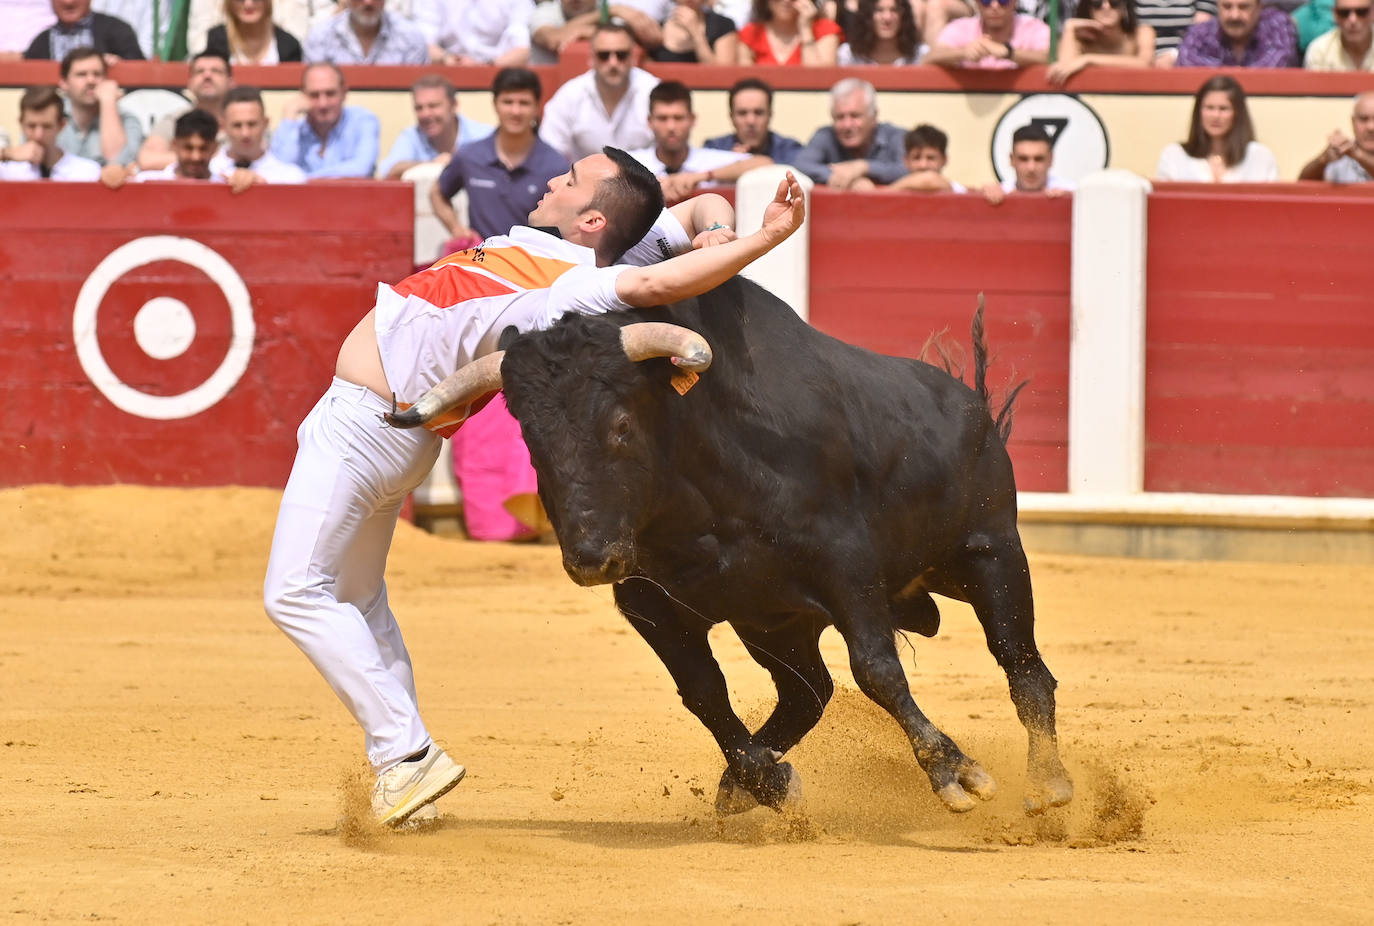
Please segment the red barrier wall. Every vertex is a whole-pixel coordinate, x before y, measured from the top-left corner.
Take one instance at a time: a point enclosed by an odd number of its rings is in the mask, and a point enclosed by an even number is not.
[[[0,238],[0,365],[4,371],[0,415],[0,485],[37,482],[283,485],[294,453],[296,426],[328,384],[341,340],[371,305],[377,280],[398,279],[409,273],[413,231],[413,192],[407,184],[328,182],[296,187],[258,187],[236,197],[221,185],[145,184],[112,191],[90,184],[4,184]],[[103,358],[109,375],[128,385],[134,402],[157,405],[156,398],[184,394],[210,379],[203,412],[189,396],[151,413],[171,416],[160,420],[121,409],[96,386],[78,356],[78,343],[84,343],[87,367]],[[180,329],[184,351],[156,360],[138,343],[139,316],[163,334]],[[79,302],[93,323],[73,331]],[[91,275],[103,261],[109,286]],[[245,315],[256,330],[246,332]]]
[[[972,380],[969,328],[980,291],[986,294],[985,326],[993,357],[989,379],[995,399],[1012,377],[1030,379],[1018,402],[1010,447],[1020,490],[1066,491],[1071,200],[1013,196],[995,208],[978,196],[877,193],[855,197],[819,188],[814,192],[811,234],[811,321],[815,326],[839,338],[885,353],[915,357],[932,332],[948,329],[948,339],[963,349]]]
[[[1371,256],[1374,191],[1312,184],[1250,189],[1161,184],[1149,200],[1145,478],[1147,490],[1330,496],[1374,496],[1374,260]]]

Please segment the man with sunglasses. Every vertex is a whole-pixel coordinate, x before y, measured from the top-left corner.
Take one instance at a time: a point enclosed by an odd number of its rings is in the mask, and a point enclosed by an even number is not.
[[[1293,67],[1299,65],[1296,28],[1291,17],[1276,7],[1262,6],[1261,0],[1217,0],[1218,15],[1216,19],[1198,23],[1188,29],[1180,46],[1177,63],[1181,67],[1232,67],[1265,68]]]
[[[1374,18],[1371,14],[1374,0],[1337,0],[1331,8],[1336,27],[1315,39],[1309,44],[1303,65],[1309,70],[1335,71],[1374,71],[1374,43],[1370,40],[1374,32]]]
[[[571,162],[598,152],[607,145],[629,151],[649,147],[654,141],[648,124],[649,96],[659,79],[632,64],[635,43],[626,23],[614,20],[596,26],[591,38],[591,69],[563,84],[546,104],[540,137]]]
[[[1006,69],[1047,63],[1050,34],[1048,26],[1037,18],[1016,12],[1016,0],[980,0],[979,16],[953,19],[941,31],[923,62],[951,67],[991,69]]]

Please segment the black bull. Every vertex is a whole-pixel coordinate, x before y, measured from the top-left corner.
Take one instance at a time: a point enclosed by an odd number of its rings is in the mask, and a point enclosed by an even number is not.
[[[980,309],[974,323],[975,389],[928,363],[874,354],[817,332],[767,291],[738,278],[697,299],[662,308],[599,317],[567,316],[551,329],[514,337],[498,363],[509,409],[519,421],[539,478],[539,493],[560,542],[568,574],[581,585],[613,582],[616,605],[663,661],[687,706],[713,734],[727,762],[716,804],[724,812],[761,804],[778,808],[799,794],[796,771],[780,759],[817,723],[834,687],[817,645],[824,627],[835,625],[848,647],[853,675],[862,691],[898,721],[938,796],[951,811],[966,811],[995,791],[994,780],[921,712],[911,695],[894,643],[897,629],[934,635],[940,619],[931,592],[970,603],[984,629],[988,647],[1008,678],[1011,698],[1029,737],[1027,809],[1034,812],[1070,801],[1073,786],[1056,750],[1054,680],[1036,648],[1030,575],[1019,537],[1013,471],[1001,431],[988,406]],[[777,685],[777,705],[765,724],[751,734],[729,704],[726,682],[709,648],[708,629],[726,620]],[[634,363],[622,348],[620,325],[667,320],[703,336],[711,368],[683,395],[672,384],[684,374],[663,358]]]

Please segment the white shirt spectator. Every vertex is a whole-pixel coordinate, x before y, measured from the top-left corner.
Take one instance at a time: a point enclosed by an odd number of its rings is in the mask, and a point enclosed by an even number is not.
[[[297,166],[283,161],[276,157],[269,151],[249,165],[248,169],[256,173],[269,183],[296,184],[306,182],[307,178],[303,170]],[[225,181],[235,168],[234,162],[225,151],[221,150],[210,160],[209,167],[212,180]]]
[[[49,0],[0,0],[0,20],[6,25],[0,32],[0,52],[24,52],[36,36],[54,23],[55,17]]]
[[[65,152],[62,157],[54,164],[48,179],[60,181],[89,182],[100,180],[101,166],[95,161]],[[31,181],[43,179],[40,169],[31,163],[23,161],[0,162],[0,180],[11,181]]]
[[[687,156],[678,172],[692,173],[713,170],[754,156],[747,153],[697,147],[689,147]],[[667,169],[658,157],[654,146],[632,150],[628,153],[658,177],[662,177],[668,174]],[[715,186],[715,183],[702,183],[700,187]]]
[[[439,46],[449,53],[466,57],[481,63],[491,63],[511,50],[530,47],[530,20],[534,10],[534,0],[414,0],[415,23],[430,44]]]
[[[614,110],[608,114],[596,89],[594,72],[590,70],[566,82],[546,104],[539,134],[544,141],[573,162],[588,155],[599,152],[604,145],[611,145],[628,151],[651,146],[654,139],[648,125],[648,99],[650,91],[659,83],[660,79],[637,67],[629,70],[629,86]]]
[[[1164,181],[1215,182],[1211,168],[1206,158],[1195,158],[1187,155],[1181,144],[1173,143],[1166,147],[1161,154],[1156,171],[1157,178]],[[1224,171],[1221,183],[1276,182],[1279,178],[1278,167],[1272,151],[1260,143],[1251,141],[1248,145],[1243,160]]]

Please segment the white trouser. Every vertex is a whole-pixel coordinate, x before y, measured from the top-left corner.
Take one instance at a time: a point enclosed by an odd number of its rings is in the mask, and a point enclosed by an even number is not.
[[[385,426],[378,416],[391,405],[363,386],[337,379],[303,421],[297,433],[298,453],[282,498],[264,585],[266,612],[312,662],[365,731],[367,756],[378,773],[430,744],[430,737],[419,715],[411,661],[387,599],[383,573],[401,504],[432,468],[440,449],[440,437],[423,429],[401,430]]]

